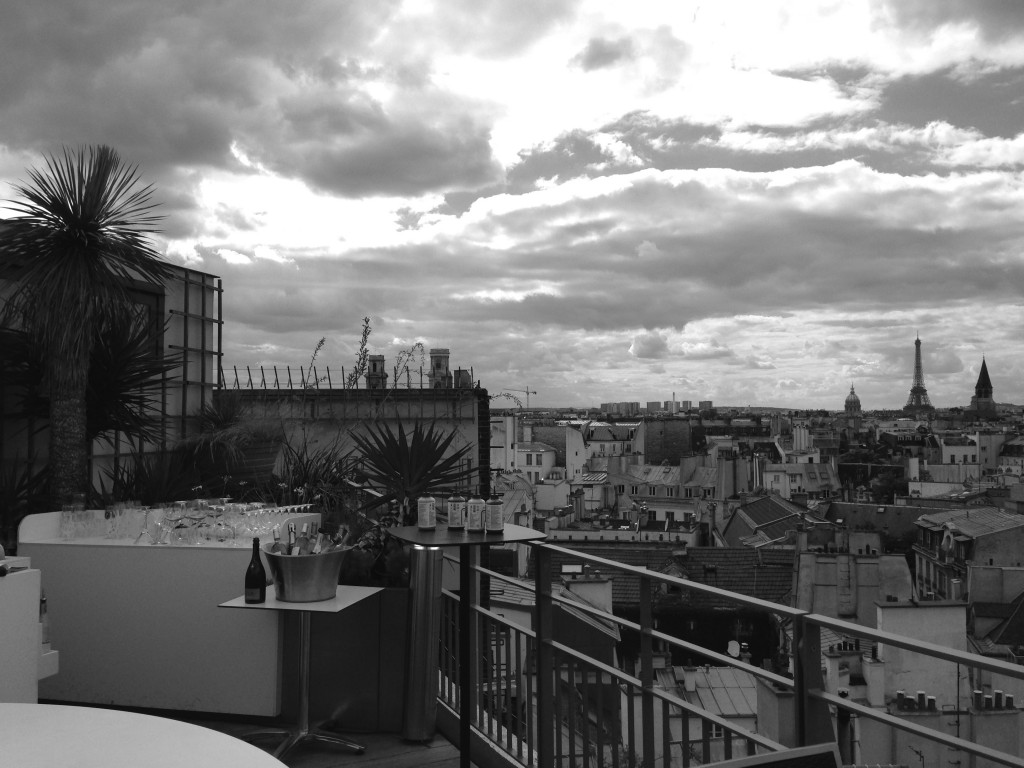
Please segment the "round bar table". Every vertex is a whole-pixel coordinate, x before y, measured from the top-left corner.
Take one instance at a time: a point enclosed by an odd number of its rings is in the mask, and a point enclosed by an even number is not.
[[[93,707],[39,704],[0,704],[0,751],[5,765],[21,768],[139,768],[282,768],[284,764],[263,750],[219,731],[171,719],[132,712]]]
[[[459,575],[460,589],[459,612],[459,662],[461,671],[459,692],[460,712],[460,767],[467,768],[471,767],[471,755],[470,742],[473,716],[471,704],[476,674],[476,666],[472,663],[471,646],[471,618],[470,599],[473,571],[479,548],[544,539],[546,534],[528,527],[505,524],[501,533],[469,532],[462,530],[450,530],[441,524],[434,530],[421,530],[416,526],[410,526],[388,529],[389,533],[404,542],[425,547],[459,548]]]

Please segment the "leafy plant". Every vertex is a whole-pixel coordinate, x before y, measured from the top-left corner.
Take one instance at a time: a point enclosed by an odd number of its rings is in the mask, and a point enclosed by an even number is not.
[[[284,490],[298,496],[298,501],[316,503],[320,508],[324,522],[334,525],[344,522],[347,503],[352,496],[352,487],[348,484],[354,465],[352,450],[344,447],[340,434],[330,441],[320,444],[310,438],[304,428],[299,439],[285,441],[282,446],[282,469],[277,481]]]
[[[178,445],[199,460],[206,458],[224,464],[226,469],[244,462],[244,449],[258,441],[280,442],[284,440],[284,429],[278,420],[254,417],[251,410],[244,401],[240,392],[228,390],[216,393],[211,401],[203,404],[197,413],[199,429],[198,433],[182,440]]]
[[[90,440],[100,437],[110,438],[117,432],[158,444],[163,438],[163,425],[159,419],[161,412],[159,401],[167,374],[181,366],[180,355],[165,356],[155,348],[151,329],[138,319],[125,314],[105,319],[90,358],[87,392],[87,434]]]
[[[90,357],[100,328],[107,319],[133,310],[130,288],[137,279],[162,285],[173,272],[148,242],[160,218],[153,213],[152,186],[140,186],[136,167],[124,165],[115,151],[103,145],[46,157],[44,169],[29,169],[29,182],[14,186],[19,199],[9,202],[16,215],[8,220],[0,251],[15,287],[4,308],[3,325],[23,328],[41,353],[43,384],[49,399],[51,491],[57,503],[73,493],[85,492],[89,489],[86,397]]]
[[[409,524],[409,500],[427,493],[445,488],[453,488],[469,480],[477,471],[464,464],[471,446],[463,446],[449,453],[458,432],[443,433],[432,424],[427,427],[417,421],[410,435],[400,422],[396,433],[387,423],[374,424],[365,434],[353,433],[351,437],[360,455],[359,472],[370,484],[381,492],[381,496],[364,505],[363,509],[395,503],[401,512],[402,523]]]
[[[13,551],[16,545],[17,529],[22,519],[29,514],[46,511],[48,507],[47,496],[48,474],[46,468],[35,469],[33,460],[22,461],[15,459],[0,468],[0,541],[6,550]]]
[[[181,451],[168,451],[134,455],[116,469],[107,470],[106,475],[111,484],[109,490],[102,484],[96,493],[104,501],[138,500],[144,505],[152,505],[189,498],[198,483],[198,477],[188,455]]]

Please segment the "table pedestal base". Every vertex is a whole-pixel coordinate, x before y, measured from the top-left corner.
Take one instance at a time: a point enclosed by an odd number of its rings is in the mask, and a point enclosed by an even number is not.
[[[309,668],[310,646],[310,612],[300,611],[300,639],[299,680],[300,684],[299,721],[294,728],[263,729],[242,736],[243,740],[250,742],[258,739],[274,737],[285,737],[273,753],[274,757],[280,759],[295,746],[304,741],[313,741],[343,747],[357,754],[363,754],[365,746],[338,735],[326,732],[320,729],[311,729],[309,725]]]
[[[304,741],[313,741],[343,747],[357,754],[361,754],[366,750],[364,746],[338,735],[328,733],[322,730],[296,727],[291,729],[269,729],[258,731],[244,735],[243,739],[248,742],[274,737],[283,738],[282,742],[272,753],[275,758],[282,759],[287,752],[297,745]]]

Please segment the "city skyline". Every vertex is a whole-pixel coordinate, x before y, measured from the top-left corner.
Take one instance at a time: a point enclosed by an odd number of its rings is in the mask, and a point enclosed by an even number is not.
[[[531,407],[567,407],[613,401],[711,400],[715,404],[839,410],[853,384],[865,410],[901,409],[914,381],[914,338],[921,337],[924,383],[936,408],[968,406],[984,357],[998,402],[1024,403],[1024,258],[1024,5],[982,1],[882,0],[807,3],[755,2],[606,3],[535,0],[516,2],[262,3],[57,2],[7,4],[0,51],[0,200],[50,151],[96,143],[110,144],[154,186],[166,220],[157,245],[170,261],[224,278],[224,365],[305,365],[322,336],[318,365],[352,366],[364,316],[371,319],[370,351],[392,361],[414,343],[451,349],[451,368],[469,368],[489,392],[531,390]]]

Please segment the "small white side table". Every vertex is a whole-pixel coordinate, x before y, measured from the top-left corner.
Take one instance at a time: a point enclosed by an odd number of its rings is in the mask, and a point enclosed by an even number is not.
[[[243,736],[247,741],[270,736],[280,736],[285,738],[272,754],[280,760],[292,747],[303,741],[309,740],[341,746],[361,755],[365,746],[340,736],[309,726],[310,618],[312,612],[337,613],[381,591],[378,587],[339,586],[333,599],[311,602],[284,602],[269,594],[264,603],[248,604],[242,595],[219,605],[221,607],[254,610],[298,611],[300,616],[299,667],[300,698],[298,723],[291,729],[265,729]]]

